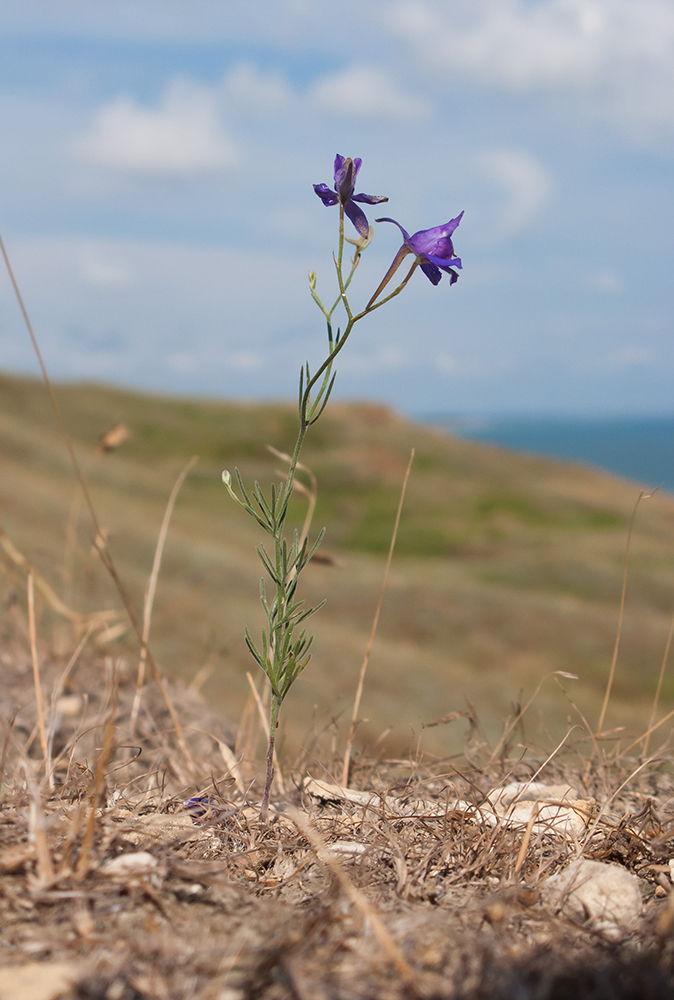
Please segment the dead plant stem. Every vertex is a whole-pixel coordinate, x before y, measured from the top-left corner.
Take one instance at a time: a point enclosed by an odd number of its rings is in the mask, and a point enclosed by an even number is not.
[[[27,591],[28,595],[28,612],[30,645],[33,673],[40,740],[43,759],[47,768],[48,746],[44,721],[43,706],[39,664],[37,648],[35,614],[34,581],[32,571],[29,571]],[[49,774],[50,787],[53,787],[53,779]]]
[[[99,753],[90,794],[89,812],[76,867],[76,874],[78,878],[83,878],[89,867],[89,858],[94,838],[97,816],[105,783],[107,765],[113,749],[113,740],[117,702],[115,682],[115,688],[104,731],[103,745]]]
[[[305,815],[293,808],[285,813],[299,829],[313,848],[320,862],[334,876],[347,897],[360,913],[368,925],[381,948],[407,988],[414,996],[418,995],[416,977],[414,972],[386,927],[380,916],[357,886],[352,882],[343,866],[331,854],[319,833],[311,824]]]
[[[627,583],[629,556],[633,529],[637,511],[641,500],[650,498],[653,494],[645,494],[644,491],[640,491],[633,509],[629,524],[626,544],[620,605],[618,623],[612,660],[603,703],[594,739],[592,750],[589,757],[584,777],[584,783],[586,784],[602,732],[613,683],[620,645],[622,630]]]
[[[648,726],[648,732],[646,736],[643,751],[643,756],[647,758],[648,754],[650,735],[654,723],[667,664],[674,634],[674,615],[673,613],[670,625],[656,690]]]
[[[381,590],[368,642],[361,667],[354,703],[350,727],[342,767],[342,786],[347,788],[348,784],[352,749],[366,673],[377,629],[387,583],[400,521],[402,509],[408,482],[416,449],[412,448],[403,481],[392,535]]]
[[[15,294],[45,382],[55,414],[96,533],[95,547],[104,566],[113,580],[139,641],[143,645],[142,632],[128,596],[114,565],[84,477],[75,453],[73,442],[64,420],[29,317],[2,238],[0,233],[0,248],[10,279]],[[146,654],[174,725],[179,744],[189,766],[194,768],[185,740],[181,725],[167,691],[163,679],[148,648]]]
[[[144,611],[142,635],[142,642],[138,668],[136,689],[130,721],[130,731],[134,732],[139,709],[147,659],[148,643],[154,602],[163,553],[170,521],[178,493],[186,477],[198,460],[198,456],[194,455],[185,466],[179,475],[174,485],[169,498],[159,533],[151,574],[148,583],[144,605]]]

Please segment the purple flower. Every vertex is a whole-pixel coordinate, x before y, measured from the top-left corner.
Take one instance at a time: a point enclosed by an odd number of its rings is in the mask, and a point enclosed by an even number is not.
[[[406,255],[413,254],[422,271],[435,286],[441,281],[443,271],[450,275],[450,285],[455,283],[459,276],[456,269],[462,269],[462,262],[455,254],[451,237],[458,226],[463,216],[464,212],[444,225],[418,232],[410,236],[404,228],[395,220],[388,218],[376,219],[377,222],[391,222],[401,230],[404,240],[403,245],[397,255],[389,272],[391,277]]]
[[[367,238],[369,231],[367,218],[356,202],[373,205],[388,201],[387,197],[362,194],[354,194],[356,179],[362,163],[360,158],[345,158],[337,153],[334,164],[334,191],[325,184],[319,184],[313,185],[315,192],[326,206],[331,206],[339,203],[344,206],[344,211],[362,238]]]

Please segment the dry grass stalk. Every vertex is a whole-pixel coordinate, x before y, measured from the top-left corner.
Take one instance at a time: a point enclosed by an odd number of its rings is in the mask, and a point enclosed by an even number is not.
[[[524,863],[531,838],[533,829],[538,817],[539,807],[539,803],[535,802],[528,822],[525,831],[516,860],[514,868],[514,874],[518,875]]]
[[[354,736],[357,724],[359,708],[363,690],[365,677],[375,637],[397,536],[404,499],[416,449],[412,448],[403,481],[382,584],[378,602],[371,630],[361,668],[354,703],[350,727],[342,767],[342,786],[348,787],[351,756]]]
[[[142,631],[126,590],[118,574],[107,545],[105,533],[100,523],[85,479],[75,453],[73,442],[60,409],[45,363],[10,262],[4,243],[0,234],[0,248],[10,279],[19,306],[36,355],[47,390],[78,481],[95,530],[95,545],[97,553],[115,585],[136,635],[143,647]],[[179,719],[167,691],[159,670],[149,650],[145,644],[146,656],[172,719],[179,744],[186,760],[193,771],[193,766]]]
[[[97,816],[105,783],[107,766],[113,751],[116,708],[116,686],[115,684],[111,705],[105,725],[103,744],[98,756],[90,795],[89,812],[75,871],[77,878],[83,878],[89,867],[89,858],[94,838]]]
[[[94,629],[94,625],[90,625],[78,644],[70,659],[54,687],[52,692],[51,701],[51,714],[53,719],[56,710],[56,705],[64,689],[67,679],[70,674]],[[54,733],[53,728],[50,723],[50,733],[48,739],[48,746],[47,755],[45,761],[45,766],[48,777],[50,788],[54,787],[53,771],[52,764],[52,749]]]
[[[645,494],[644,491],[640,491],[632,512],[629,524],[626,544],[620,605],[618,624],[612,660],[603,703],[594,739],[593,747],[587,765],[585,775],[585,783],[589,777],[592,761],[596,753],[603,729],[604,722],[612,688],[618,656],[622,632],[627,584],[629,556],[634,523],[639,505],[642,499],[650,499],[654,494]]]
[[[2,529],[0,529],[0,545],[15,565],[28,574],[33,574],[34,584],[54,611],[76,624],[81,621],[82,616],[67,606],[55,593],[51,587],[29,562],[26,558],[17,548]]]
[[[144,611],[140,658],[138,668],[136,691],[130,722],[130,731],[134,731],[140,705],[142,688],[144,681],[149,637],[152,614],[159,572],[170,521],[178,493],[186,477],[198,460],[198,456],[194,455],[188,462],[179,475],[174,485],[169,498],[162,523],[157,543],[151,574],[148,582],[144,606]]]
[[[81,511],[82,493],[79,487],[75,493],[71,505],[66,531],[66,540],[64,557],[63,576],[64,583],[72,584],[75,552],[77,544],[77,528]],[[131,437],[131,432],[125,424],[117,424],[102,435],[94,452],[94,462],[103,456],[111,453],[123,443]]]
[[[252,692],[245,701],[237,727],[234,748],[234,752],[238,760],[246,762],[252,759],[260,732],[260,724],[259,715]]]
[[[252,676],[249,671],[246,674],[252,693],[260,720],[267,740],[269,740],[270,730],[266,711],[256,687]],[[275,747],[273,751],[274,775],[274,780],[281,795],[285,795],[285,785],[279,765]]]
[[[30,796],[30,818],[29,822],[30,838],[34,842],[37,865],[37,875],[38,889],[53,881],[54,873],[46,832],[46,825],[39,787],[34,776],[31,762],[26,758],[23,763],[26,781]]]
[[[668,660],[674,634],[674,615],[673,613],[671,621],[658,680],[649,722],[649,732],[645,739],[643,751],[643,755],[647,757],[649,748],[650,732],[654,724],[660,695]]]
[[[292,807],[285,812],[310,843],[322,865],[329,870],[336,879],[347,897],[358,910],[367,923],[382,949],[404,983],[413,995],[417,995],[416,985],[417,981],[415,974],[378,914],[361,891],[354,885],[343,867],[329,851],[321,836],[309,821],[307,816]]]
[[[514,718],[509,721],[499,742],[492,753],[490,760],[490,764],[496,760],[506,744],[507,739],[522,719],[537,697],[546,681],[551,677],[563,677],[567,679],[578,680],[578,675],[569,673],[564,671],[555,671],[548,674],[542,679],[529,699],[524,706],[519,709]],[[448,721],[452,721],[452,716],[448,716]],[[441,724],[445,720],[440,720],[437,724]],[[465,713],[454,713],[457,715]]]
[[[218,739],[218,745],[221,755],[229,773],[233,778],[238,791],[243,795],[246,790],[239,766],[239,762],[227,744]]]
[[[648,738],[662,726],[667,723],[670,719],[674,718],[674,709],[668,713],[658,722],[652,725],[637,739],[630,744],[622,753],[627,754],[637,747],[642,742]]]
[[[29,571],[28,578],[28,611],[30,646],[32,663],[38,725],[43,759],[47,768],[48,752],[48,746],[44,721],[43,706],[39,665],[36,637],[34,586],[33,574]]]

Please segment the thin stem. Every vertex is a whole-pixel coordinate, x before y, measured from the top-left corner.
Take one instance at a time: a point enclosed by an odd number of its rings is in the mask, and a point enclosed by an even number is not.
[[[415,452],[414,447],[411,451],[409,462],[404,477],[383,580],[378,603],[376,610],[370,635],[361,668],[353,709],[351,723],[344,757],[342,775],[342,786],[348,787],[351,754],[360,703],[364,685],[364,681],[377,628],[397,536],[405,494]]]
[[[339,204],[339,239],[337,253],[333,256],[339,288],[339,295],[329,311],[317,293],[315,272],[309,274],[311,294],[326,319],[328,331],[328,354],[312,376],[308,364],[301,370],[299,392],[299,427],[292,455],[287,458],[289,464],[286,482],[275,495],[273,486],[270,508],[259,494],[256,502],[265,504],[266,520],[262,521],[251,505],[239,476],[242,501],[232,492],[229,475],[223,478],[234,499],[255,517],[274,539],[273,565],[265,553],[261,557],[274,582],[276,591],[274,601],[269,605],[262,588],[261,599],[269,623],[263,637],[262,651],[258,651],[247,636],[249,648],[269,679],[271,695],[270,721],[266,762],[266,780],[259,820],[265,823],[274,773],[274,751],[279,712],[284,697],[295,678],[308,662],[311,639],[304,632],[293,642],[293,629],[318,608],[300,612],[301,602],[296,601],[297,578],[306,540],[306,529],[289,544],[285,538],[285,525],[301,453],[309,426],[320,417],[328,401],[334,382],[333,363],[348,340],[356,322],[400,293],[408,283],[418,264],[416,259],[405,278],[392,293],[375,306],[373,298],[363,311],[354,316],[347,295],[347,291],[360,261],[361,247],[357,245],[346,281],[344,277],[345,207]],[[346,311],[346,324],[343,332],[333,335],[332,317],[340,302]],[[363,668],[354,712],[358,711],[364,678]],[[380,287],[377,296],[394,272],[386,280]],[[352,732],[346,755],[350,754]],[[409,467],[403,488],[403,495],[409,473]]]
[[[279,696],[272,692],[272,697],[270,715],[270,725],[269,740],[266,758],[266,776],[264,792],[260,810],[259,819],[260,823],[266,823],[270,794],[274,773],[273,760],[274,756],[276,733],[278,725],[278,718],[282,700]]]
[[[348,290],[361,258],[361,253],[358,247],[352,261],[352,266],[348,276],[343,285],[344,293]],[[343,300],[343,294],[340,288],[340,293],[328,313],[320,302],[319,304],[327,318],[330,319],[334,313],[337,307]]]
[[[650,498],[651,494],[646,494],[640,491],[632,512],[629,524],[626,545],[621,596],[617,631],[612,660],[603,703],[594,739],[593,749],[587,764],[585,775],[586,782],[591,768],[592,760],[596,754],[603,727],[612,688],[621,640],[626,593],[629,556],[633,529],[637,511],[641,500]]]
[[[103,564],[113,581],[121,599],[137,638],[143,647],[141,626],[131,604],[129,596],[118,574],[110,553],[83,474],[75,453],[74,446],[60,408],[35,334],[17,282],[3,241],[0,234],[0,250],[38,362],[59,426],[96,533],[94,546]],[[194,766],[184,737],[183,730],[159,670],[150,651],[146,646],[146,655],[172,720],[180,747],[190,768]]]
[[[177,479],[171,492],[162,523],[157,543],[153,565],[148,583],[144,605],[144,611],[141,649],[138,667],[136,690],[129,724],[130,732],[134,732],[139,710],[144,679],[151,621],[157,583],[166,539],[173,510],[178,493],[187,475],[199,459],[194,455],[183,469]]]
[[[339,236],[339,245],[338,254],[336,262],[336,268],[341,300],[346,311],[349,321],[352,321],[353,315],[346,294],[346,288],[343,277],[343,264],[344,238],[344,206],[340,203]]]
[[[658,704],[667,664],[674,634],[674,614],[671,621],[664,652],[654,700],[649,722],[649,727],[642,752],[644,757],[648,757],[648,750],[650,738],[650,733],[654,725]]]
[[[404,280],[395,290],[379,302],[373,305],[369,303],[363,311],[354,317],[354,322],[356,322],[366,315],[367,315],[384,305],[401,293],[408,283],[419,265],[418,260],[415,260]]]
[[[340,291],[342,291],[342,286],[341,277],[344,246],[345,239],[344,228],[344,206],[340,201],[339,212],[339,232],[338,255],[337,261],[338,273],[340,277]]]
[[[269,724],[263,703],[252,676],[248,671],[246,675],[265,734],[269,741],[270,731]],[[285,786],[278,762],[275,749],[272,756],[274,768],[274,777],[276,781],[278,790],[281,795],[285,795]]]
[[[384,290],[400,267],[405,256],[412,252],[409,248],[403,245],[396,255],[392,263],[378,287],[370,299],[366,307],[366,311],[370,309],[383,290]]]
[[[33,573],[29,570],[27,592],[28,600],[29,634],[35,693],[39,732],[41,747],[45,768],[48,768],[48,747],[44,719],[39,662],[37,649],[35,615],[34,584]],[[50,774],[50,787],[53,787]]]

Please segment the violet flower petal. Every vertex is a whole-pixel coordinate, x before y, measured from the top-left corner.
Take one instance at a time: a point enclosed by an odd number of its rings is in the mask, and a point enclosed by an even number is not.
[[[387,196],[374,196],[360,193],[352,196],[351,200],[362,203],[374,205],[389,201]]]
[[[345,213],[356,229],[360,237],[367,239],[369,232],[369,225],[365,215],[355,202],[359,202],[373,205],[388,201],[388,197],[363,194],[354,194],[356,180],[363,161],[359,158],[346,158],[337,153],[334,163],[334,191],[325,184],[317,184],[313,185],[316,194],[326,206],[341,204]]]
[[[462,269],[461,259],[455,256],[451,237],[462,219],[464,211],[459,216],[451,220],[447,224],[418,232],[411,235],[395,220],[390,218],[376,219],[377,222],[390,222],[397,226],[403,235],[404,243],[394,262],[399,264],[399,257],[402,250],[413,253],[422,271],[435,286],[442,279],[442,271],[450,275],[450,286],[458,280],[459,274],[454,268]],[[383,283],[370,301],[370,306],[376,299],[384,284]],[[390,268],[384,283],[390,280],[391,269]]]
[[[315,184],[313,187],[315,192],[326,206],[331,206],[337,204],[339,200],[339,197],[336,191],[330,190],[326,184]]]
[[[339,195],[341,201],[344,203],[352,197],[355,187],[356,180],[362,161],[360,158],[351,159],[342,157],[338,154],[335,161],[334,182],[335,189]]]
[[[424,256],[430,262],[442,269],[447,270],[452,267],[462,269],[462,263],[461,259],[457,257],[449,258],[443,258],[430,254]]]
[[[440,281],[442,277],[441,270],[434,264],[426,260],[421,262],[420,266],[422,271],[429,279],[433,285],[437,285]]]
[[[355,203],[353,199],[349,199],[344,205],[344,212],[353,224],[360,236],[367,237],[369,232],[369,225],[366,217],[363,211]]]

